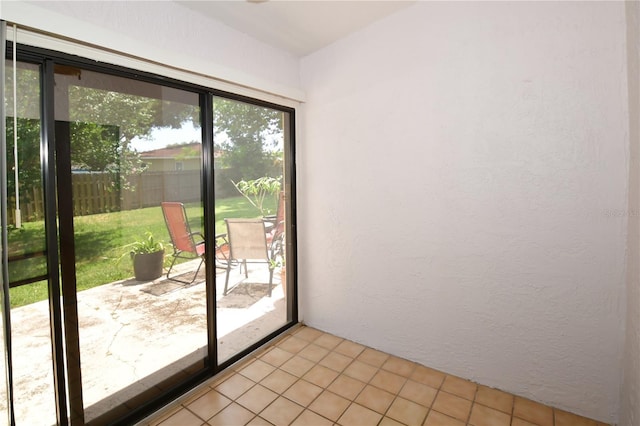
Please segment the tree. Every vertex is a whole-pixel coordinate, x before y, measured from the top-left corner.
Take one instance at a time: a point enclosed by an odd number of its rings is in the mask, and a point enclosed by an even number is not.
[[[93,171],[106,171],[118,176],[115,182],[125,188],[132,189],[128,184],[126,177],[133,174],[140,173],[145,169],[138,153],[131,148],[131,141],[136,137],[149,137],[153,128],[164,127],[179,128],[183,123],[190,120],[197,122],[198,107],[175,102],[112,91],[70,85],[69,90],[70,117],[76,123],[72,130],[72,165],[81,168],[85,167]]]
[[[17,97],[16,101],[18,118],[15,124],[13,117],[17,114],[14,110],[13,83],[13,74],[11,64],[7,68],[6,81],[4,97],[7,108],[6,113],[6,154],[7,168],[6,172],[7,184],[7,193],[10,198],[14,196],[16,186],[15,171],[17,166],[20,198],[21,203],[32,202],[33,194],[32,188],[41,185],[40,150],[40,138],[41,128],[40,124],[39,99],[40,84],[38,65],[24,64],[17,72]],[[15,161],[14,150],[14,124],[16,126],[18,161]]]
[[[72,164],[74,168],[90,171],[106,171],[111,165],[115,163],[118,156],[118,151],[120,143],[119,130],[116,126],[101,125],[96,123],[74,122],[70,124],[71,126],[71,150]]]
[[[20,187],[21,203],[32,201],[33,192],[32,187],[41,185],[40,150],[40,121],[36,119],[19,118],[16,123],[17,127],[18,142],[18,178]],[[14,153],[14,130],[13,117],[6,117],[7,163],[7,191],[10,198],[15,194],[15,169],[16,167]]]
[[[131,140],[136,137],[148,137],[154,128],[163,127],[179,128],[187,120],[199,121],[199,106],[118,92],[114,90],[103,90],[89,87],[73,82],[73,77],[56,75],[57,97],[64,93],[69,100],[62,100],[62,105],[68,102],[68,118],[71,128],[71,162],[74,169],[112,173],[116,189],[128,187],[126,176],[145,170],[137,152],[131,148]],[[31,193],[29,189],[41,185],[40,174],[40,75],[38,67],[20,63],[17,72],[17,114],[13,110],[13,77],[11,72],[7,73],[5,98],[8,106],[7,116],[7,158],[9,166],[7,172],[9,190],[13,192],[15,188],[13,153],[13,116],[17,116],[18,138],[18,162],[20,189],[21,199]],[[116,88],[121,84],[116,80],[106,82]]]
[[[143,137],[148,136],[153,128],[164,127],[179,128],[183,122],[190,120],[198,122],[198,106],[188,105],[176,102],[112,91],[79,86],[69,86],[70,119],[74,121],[116,126],[119,130],[121,143],[127,146],[134,137]]]
[[[250,180],[265,176],[280,176],[283,171],[277,169],[278,161],[282,153],[277,151],[279,143],[283,138],[284,119],[281,111],[232,100],[215,97],[214,102],[214,140],[216,149],[223,152],[218,160],[224,168],[233,169],[229,177],[233,180]]]

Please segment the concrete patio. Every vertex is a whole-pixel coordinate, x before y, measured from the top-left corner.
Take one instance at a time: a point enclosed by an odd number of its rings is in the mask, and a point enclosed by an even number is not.
[[[143,391],[159,387],[168,377],[192,366],[204,357],[207,343],[206,320],[206,303],[203,267],[192,286],[167,280],[164,276],[151,282],[139,282],[132,279],[104,285],[78,293],[83,391],[86,421],[92,419],[114,407],[124,403]],[[48,301],[44,301],[11,310],[14,353],[23,355],[13,358],[16,418],[17,424],[46,425],[55,424],[55,415],[48,310]],[[272,297],[267,296],[268,271],[266,265],[249,265],[249,279],[239,275],[237,268],[232,271],[230,283],[240,283],[224,297],[220,289],[217,295],[218,337],[219,360],[223,361],[286,323],[286,305],[278,273],[274,275]],[[188,271],[193,271],[197,265],[189,262],[179,266],[178,274],[187,274],[183,278],[190,279]],[[218,270],[218,287],[223,287],[225,272]],[[6,404],[3,388],[0,404]]]

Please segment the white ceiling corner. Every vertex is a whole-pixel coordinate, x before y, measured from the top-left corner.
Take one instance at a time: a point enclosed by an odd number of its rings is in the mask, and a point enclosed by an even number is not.
[[[367,0],[355,1],[317,1],[309,0],[287,1],[265,1],[261,2],[240,0],[230,1],[192,1],[174,0],[175,2],[191,9],[207,17],[220,21],[226,25],[275,47],[285,50],[298,57],[303,57],[332,43],[358,30],[415,2],[402,0],[372,1]]]

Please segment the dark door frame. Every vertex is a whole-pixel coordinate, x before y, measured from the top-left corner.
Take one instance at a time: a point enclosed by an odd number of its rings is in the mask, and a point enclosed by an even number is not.
[[[17,44],[17,60],[39,64],[41,68],[41,155],[43,186],[45,197],[45,228],[47,247],[57,248],[46,252],[48,264],[57,266],[48,268],[50,323],[53,348],[53,364],[58,424],[84,424],[84,410],[83,406],[75,273],[75,250],[73,228],[73,195],[64,189],[70,187],[71,175],[70,150],[68,140],[69,127],[55,121],[54,101],[55,65],[67,65],[193,92],[199,93],[202,122],[202,199],[204,210],[206,244],[211,244],[216,234],[214,215],[215,192],[213,170],[214,153],[213,132],[213,95],[275,109],[288,114],[287,140],[289,144],[285,150],[289,155],[286,164],[288,176],[289,203],[287,207],[290,245],[287,254],[288,275],[291,284],[287,301],[287,322],[281,327],[222,363],[217,362],[216,306],[215,295],[215,268],[207,268],[207,303],[208,345],[204,368],[194,373],[185,380],[176,382],[161,395],[148,400],[126,414],[110,412],[92,422],[126,424],[140,419],[207,379],[218,373],[296,324],[298,320],[296,275],[295,156],[295,109],[260,100],[179,81],[156,75],[98,62],[63,53]],[[215,250],[206,249],[206,263],[215,265]],[[8,283],[4,282],[5,295],[8,295]],[[67,395],[70,410],[67,414]],[[6,46],[13,47],[12,43],[7,41]],[[5,306],[5,316],[10,314]],[[11,363],[9,358],[9,371],[11,374]],[[4,302],[8,307],[8,296]],[[60,304],[61,293],[64,299]]]

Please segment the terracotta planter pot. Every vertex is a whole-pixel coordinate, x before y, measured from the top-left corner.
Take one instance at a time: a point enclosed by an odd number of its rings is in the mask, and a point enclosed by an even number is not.
[[[164,251],[157,251],[159,252],[144,254],[132,254],[135,279],[138,281],[151,281],[161,276],[163,271],[163,267]]]

